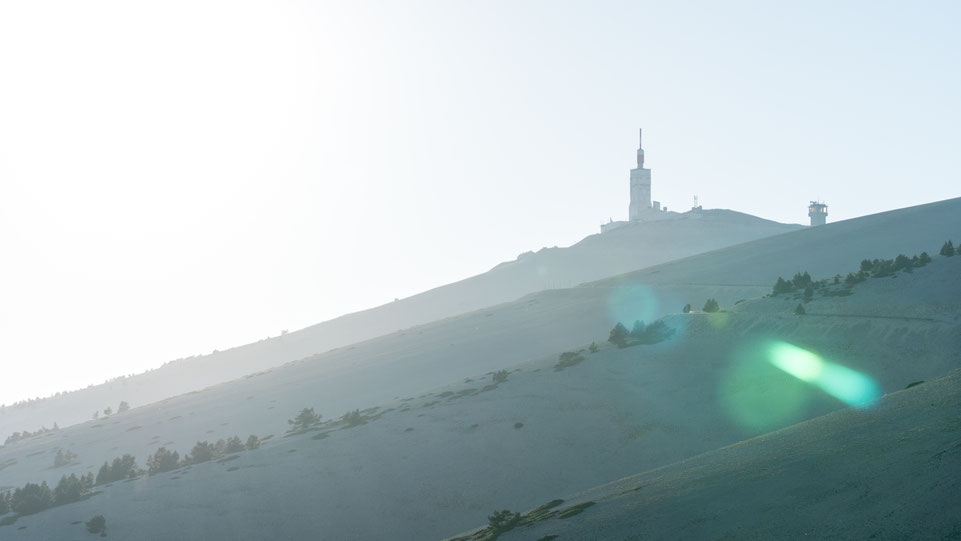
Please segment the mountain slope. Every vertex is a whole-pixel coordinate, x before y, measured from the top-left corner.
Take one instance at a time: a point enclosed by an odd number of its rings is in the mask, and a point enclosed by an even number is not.
[[[954,539],[961,536],[961,427],[961,371],[955,370],[941,378],[885,397],[871,410],[847,409],[661,468],[620,480],[570,497],[558,510],[594,502],[581,513],[567,518],[550,518],[499,536],[502,541],[539,539],[551,534],[563,539],[759,539],[807,537],[821,539]]]
[[[761,298],[740,303],[730,313],[674,315],[666,319],[676,336],[660,344],[618,349],[602,343],[607,329],[600,329],[601,351],[557,372],[557,352],[521,364],[496,386],[485,370],[507,368],[504,352],[529,346],[517,337],[506,343],[495,333],[480,354],[444,343],[446,355],[425,365],[419,340],[453,323],[473,325],[496,317],[458,318],[430,330],[375,341],[112,417],[76,426],[0,449],[4,485],[19,486],[28,481],[55,481],[63,473],[95,471],[102,460],[130,452],[140,463],[160,445],[186,452],[194,442],[247,434],[274,435],[260,449],[240,454],[231,462],[201,464],[175,472],[114,484],[88,500],[18,519],[11,539],[69,538],[78,528],[70,522],[97,514],[107,515],[114,536],[151,539],[197,537],[198,531],[217,539],[305,538],[322,534],[334,539],[435,539],[473,526],[495,509],[521,509],[637,471],[658,467],[843,407],[840,401],[743,353],[773,338],[791,343],[874,378],[883,392],[900,389],[915,381],[931,379],[957,366],[961,345],[961,291],[961,258],[937,258],[927,266],[893,278],[873,278],[853,287],[848,297],[818,295],[808,304],[809,316],[793,316],[794,297]],[[362,408],[363,425],[333,423],[304,434],[283,437],[289,419],[306,406],[335,419],[352,408]],[[421,384],[474,368],[473,377],[422,393]],[[73,450],[80,458],[68,468],[50,468],[57,448]],[[774,413],[763,418],[744,416],[743,404]],[[549,330],[557,328],[548,311],[533,313]],[[899,317],[878,309],[879,300],[907,314]],[[934,291],[945,301],[927,312]],[[329,372],[335,354],[344,358],[336,373]],[[363,348],[385,347],[377,357]],[[399,398],[377,402],[388,391]]]
[[[603,334],[615,321],[652,320],[677,310],[687,302],[699,307],[707,298],[716,297],[724,306],[769,292],[774,279],[807,269],[817,277],[857,270],[861,258],[892,257],[899,251],[911,254],[926,250],[935,253],[945,239],[961,229],[961,198],[786,233],[694,256],[570,289],[544,291],[516,301],[442,320],[371,340],[318,357],[332,374],[351,372],[349,387],[369,378],[371,382],[386,381],[379,373],[381,364],[411,358],[423,373],[425,388],[497,367],[578,346]],[[345,343],[363,335],[411,325],[405,302],[419,303],[444,294],[442,287],[412,298],[279,337],[208,356],[167,364],[164,368],[19,408],[0,408],[0,436],[57,422],[62,426],[86,420],[92,412],[125,400],[137,405],[160,400],[291,361],[315,356],[335,343],[328,340],[332,335]],[[649,223],[589,237],[577,246],[588,261],[607,251],[611,259],[636,257],[649,251],[629,249],[641,239],[667,250],[681,238],[696,238],[702,231],[725,231],[732,226],[750,231],[755,218],[728,211],[712,211],[698,219],[696,213],[685,214],[685,219]],[[377,398],[368,394],[363,402],[348,397],[342,404],[344,410],[395,396],[382,392]],[[547,261],[546,254],[520,266],[526,272]],[[448,363],[450,347],[458,347],[458,363]],[[363,372],[364,365],[379,372]],[[679,237],[670,233],[680,227]]]
[[[88,419],[92,412],[125,400],[137,405],[199,389],[292,361],[408,328],[516,299],[526,294],[552,288],[565,287],[762,237],[800,229],[797,225],[782,224],[731,211],[710,210],[679,215],[675,219],[628,226],[604,235],[592,235],[568,248],[552,248],[522,255],[518,260],[502,264],[485,273],[375,308],[347,315],[281,336],[211,354],[176,361],[156,370],[32,405],[30,416],[11,415],[11,409],[0,409],[0,438],[14,431],[31,430],[56,422],[63,426]]]

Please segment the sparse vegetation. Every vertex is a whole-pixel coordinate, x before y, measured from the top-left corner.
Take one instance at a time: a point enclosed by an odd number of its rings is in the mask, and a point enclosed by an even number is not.
[[[339,423],[343,424],[347,428],[353,427],[367,423],[365,418],[358,409],[345,413],[341,418]]]
[[[588,348],[589,352],[593,354],[598,352],[599,348],[596,343],[597,342],[592,342]]]
[[[939,253],[943,256],[948,257],[955,255],[955,249],[953,244],[951,240],[947,240],[942,247]],[[959,244],[959,248],[961,248],[961,244]]]
[[[692,308],[692,307],[690,303],[686,304],[685,304],[682,310],[683,313],[687,314],[691,312]]]
[[[102,536],[106,536],[106,523],[104,515],[95,515],[89,520],[84,523],[86,527],[88,532],[94,534],[98,534],[98,533]]]
[[[823,296],[847,296],[852,294],[851,287],[855,284],[865,281],[869,277],[880,278],[894,275],[899,272],[911,273],[916,268],[923,267],[932,261],[927,251],[919,254],[911,257],[899,253],[894,259],[865,259],[861,261],[858,271],[849,273],[842,279],[844,287],[839,290],[826,287],[831,283],[840,285],[842,281],[841,275],[837,275],[830,279],[814,281],[807,272],[795,274],[791,280],[784,280],[781,276],[777,279],[772,289],[771,297],[802,290],[805,303],[813,298],[815,290],[820,290]],[[941,255],[949,256],[954,254],[953,244],[949,240],[942,246]]]
[[[579,350],[575,351],[568,351],[564,352],[559,355],[559,362],[554,366],[555,371],[560,371],[564,369],[575,365],[581,362],[585,359],[582,354],[583,350]]]
[[[160,473],[174,470],[180,466],[180,456],[178,452],[169,450],[164,447],[160,447],[154,454],[149,456],[147,460],[147,471],[151,474]]]
[[[494,384],[502,383],[508,380],[508,370],[500,370],[492,373],[492,380]]]
[[[290,432],[298,432],[307,430],[320,423],[321,419],[321,415],[315,413],[313,408],[303,408],[295,418],[288,420],[288,424],[291,426]]]
[[[626,328],[622,323],[617,323],[610,333],[609,341],[616,344],[619,348],[623,348],[635,345],[647,345],[659,343],[671,337],[675,331],[671,328],[662,320],[658,320],[651,324],[646,326],[641,321],[636,321],[631,332],[627,332]]]
[[[238,436],[232,436],[226,440],[224,451],[226,453],[234,453],[243,451],[247,448]]]
[[[482,529],[469,536],[456,538],[452,541],[494,541],[502,534],[512,529],[530,525],[555,516],[557,512],[552,510],[565,502],[561,499],[555,499],[538,507],[523,515],[505,510],[496,512],[488,517],[488,527]],[[549,540],[557,536],[546,536]]]
[[[71,461],[78,456],[69,450],[65,452],[61,449],[58,449],[54,459],[54,468],[62,467],[68,465]]]
[[[802,304],[798,304],[794,311],[795,315],[804,315],[807,313],[806,312]]]
[[[46,428],[45,426],[41,426],[41,428],[34,432],[27,431],[25,430],[21,432],[14,432],[5,439],[4,445],[9,445],[28,438],[59,430],[57,423],[54,423],[53,428]]]
[[[210,444],[207,440],[196,442],[190,453],[184,456],[184,462],[189,465],[202,463],[212,460],[214,457],[219,455],[214,445]]]
[[[622,323],[618,322],[611,331],[609,335],[608,341],[620,348],[626,347],[629,334],[628,330]]]
[[[104,462],[97,475],[95,484],[100,485],[135,477],[140,474],[137,469],[135,457],[129,454],[125,454],[121,457],[113,458],[112,463]]]
[[[130,408],[129,404],[125,401],[121,401],[118,407],[117,412],[118,413],[123,413],[129,410]]]
[[[31,483],[26,483],[24,487],[15,489],[12,495],[10,505],[11,510],[21,515],[26,515],[38,512],[50,507],[54,505],[54,498],[53,493],[45,481],[39,484]]]
[[[663,341],[671,337],[674,333],[674,329],[670,328],[663,320],[659,320],[647,326],[639,336],[635,337],[639,344],[655,344]]]
[[[497,511],[487,517],[490,529],[494,532],[498,534],[506,532],[514,528],[520,521],[521,517],[520,513],[507,510],[503,510]]]

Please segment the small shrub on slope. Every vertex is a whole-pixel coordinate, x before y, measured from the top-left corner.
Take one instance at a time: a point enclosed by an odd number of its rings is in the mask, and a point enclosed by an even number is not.
[[[340,422],[349,428],[350,427],[358,426],[365,423],[366,421],[364,417],[357,408],[354,410],[346,413],[341,417]]]
[[[507,532],[516,526],[520,521],[520,513],[514,512],[507,510],[503,510],[499,511],[496,511],[488,517],[489,526],[492,531],[497,534]]]
[[[89,533],[95,534],[99,533],[102,537],[106,537],[106,523],[104,515],[95,515],[89,520],[84,523]]]
[[[63,450],[58,449],[54,461],[54,468],[62,467],[68,465],[77,455],[68,450],[69,451],[64,452]]]
[[[306,430],[320,423],[321,415],[315,413],[313,408],[305,408],[293,419],[288,420],[288,424],[291,425],[291,431],[299,431]]]
[[[581,354],[583,350],[578,351],[570,351],[564,352],[559,355],[559,362],[554,366],[555,371],[559,371],[565,368],[573,366],[583,361],[585,357]]]

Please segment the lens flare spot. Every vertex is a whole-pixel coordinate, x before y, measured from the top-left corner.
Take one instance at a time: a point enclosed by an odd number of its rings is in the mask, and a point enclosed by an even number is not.
[[[784,342],[775,342],[769,349],[769,361],[775,366],[797,378],[807,382],[815,382],[821,374],[824,368],[824,362],[816,355],[808,351]]]
[[[726,312],[707,313],[707,321],[710,326],[715,329],[721,329],[727,326],[729,318],[729,314]]]
[[[650,288],[637,284],[615,288],[607,300],[608,311],[612,321],[624,323],[629,329],[635,320],[639,320],[649,324],[654,320],[658,312],[659,301],[655,293]]]
[[[774,342],[768,350],[768,360],[773,365],[796,378],[814,385],[847,404],[858,407],[866,407],[876,402],[880,395],[879,387],[873,379],[859,372],[823,359],[817,355],[804,349],[785,342]]]

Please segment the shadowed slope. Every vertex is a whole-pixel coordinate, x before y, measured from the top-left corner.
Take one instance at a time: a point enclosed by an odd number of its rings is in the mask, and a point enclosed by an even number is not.
[[[501,535],[500,540],[535,540],[547,535],[559,535],[559,539],[764,539],[777,538],[858,539],[953,539],[961,536],[961,422],[961,371],[955,370],[945,377],[887,396],[873,410],[844,410],[581,493],[566,500],[559,510],[594,501],[584,512],[566,519],[553,518]]]

